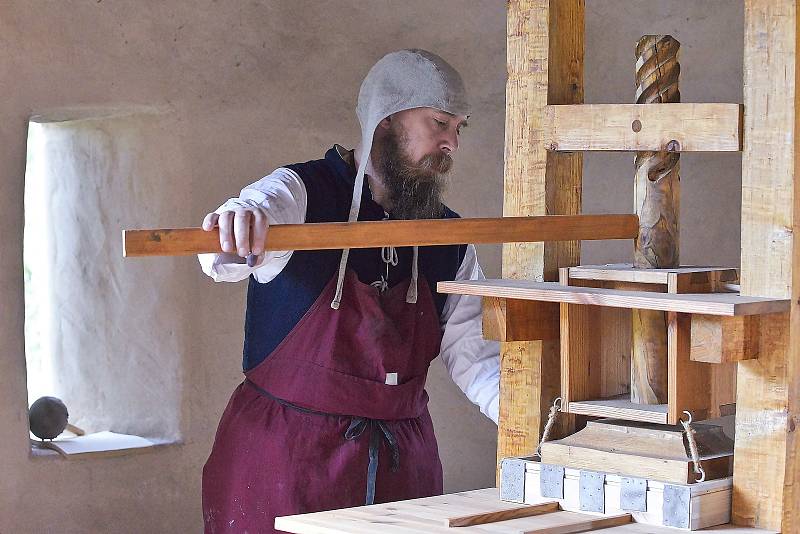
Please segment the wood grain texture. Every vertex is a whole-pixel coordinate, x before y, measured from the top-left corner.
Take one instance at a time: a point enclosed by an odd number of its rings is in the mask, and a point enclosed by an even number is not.
[[[800,233],[800,197],[798,193],[798,109],[797,56],[798,42],[797,3],[789,0],[745,0],[744,82],[745,130],[742,160],[742,231],[741,286],[743,294],[791,299],[790,318],[778,315],[762,320],[758,359],[738,363],[738,374],[733,519],[735,523],[791,532],[800,532],[800,466],[798,462],[798,433],[800,365],[800,252],[796,238]]]
[[[524,506],[518,508],[485,512],[452,517],[447,518],[444,522],[445,526],[452,527],[461,527],[491,523],[513,519],[536,516],[557,511],[559,510],[559,505],[557,501]]]
[[[507,72],[504,189],[503,216],[571,215],[581,213],[581,196],[582,154],[548,153],[543,141],[543,119],[545,106],[549,104],[577,104],[583,102],[584,0],[508,0],[507,5]],[[549,406],[560,390],[558,341],[501,343],[500,418],[498,432],[498,458],[530,454],[536,449]],[[558,267],[579,264],[580,241],[506,244],[503,248],[502,271],[505,278],[557,281]]]
[[[489,525],[468,526],[455,529],[442,526],[442,520],[453,515],[453,510],[472,507],[476,509],[498,508],[511,504],[500,502],[495,489],[487,489],[369,506],[281,517],[276,518],[275,527],[282,531],[298,534],[373,534],[380,532],[399,534],[425,534],[429,533],[458,534],[488,533],[501,534],[518,534],[529,530],[547,528],[559,528],[584,521],[588,518],[587,514],[564,511],[554,512],[534,517],[515,519]],[[677,531],[673,528],[637,523],[627,523],[623,525],[600,530],[604,534],[673,534]],[[768,531],[727,525],[708,529],[715,534],[776,534]]]
[[[613,398],[570,402],[567,406],[568,413],[595,417],[612,418],[626,420],[662,424],[667,424],[667,404],[651,405],[634,404],[626,395],[626,398]]]
[[[606,265],[588,265],[569,267],[569,278],[578,279],[656,284],[668,285],[674,276],[681,286],[674,289],[667,289],[668,292],[675,293],[721,292],[719,288],[724,283],[733,283],[738,281],[738,272],[735,268],[724,267],[686,266],[674,268],[657,269],[653,268],[647,269],[636,268],[631,264],[610,264]]]
[[[685,446],[682,427],[609,420],[588,422],[586,427],[578,432],[565,438],[543,444],[541,463],[561,465],[574,469],[586,469],[623,476],[630,476],[683,484],[693,484],[696,480],[692,466],[692,460]],[[709,480],[730,476],[732,464],[732,443],[718,426],[697,424],[696,435],[702,461]]]
[[[741,151],[740,123],[742,114],[742,106],[738,104],[675,104],[612,104],[556,105],[547,106],[544,111],[544,142],[550,151],[661,151],[676,152]],[[633,126],[634,121],[639,121],[641,128],[637,133]]]
[[[574,523],[560,526],[546,526],[539,528],[528,529],[521,531],[521,534],[571,534],[599,530],[631,523],[632,519],[631,514],[619,514],[619,515],[600,517],[586,515],[585,519]]]
[[[769,314],[788,311],[790,304],[788,299],[740,296],[732,293],[690,294],[667,294],[599,288],[566,287],[557,283],[522,280],[488,279],[480,281],[458,281],[438,282],[437,289],[441,293],[466,294],[484,296],[557,302],[625,308],[634,308],[725,316]]]
[[[441,245],[469,243],[499,243],[510,242],[612,239],[628,239],[636,236],[639,229],[634,227],[638,220],[634,215],[575,215],[571,216],[557,216],[459,219],[313,223],[294,225],[274,225],[269,228],[266,244],[266,250],[306,250],[380,247],[384,246]],[[199,228],[176,229],[127,230],[123,232],[123,256],[186,255],[220,252],[218,230],[207,232]]]
[[[668,332],[668,379],[669,383],[668,400],[668,416],[667,423],[671,425],[677,425],[682,417],[686,419],[682,411],[689,411],[695,421],[706,419],[713,410],[719,407],[713,407],[711,382],[712,378],[711,372],[712,368],[711,364],[692,361],[690,357],[690,334],[691,316],[683,313],[667,312]]]
[[[520,341],[555,340],[559,339],[559,305],[555,303],[546,303],[531,301],[487,297],[483,299],[482,332],[484,339],[507,342]]]
[[[718,317],[699,315],[692,315],[691,322],[691,338],[690,357],[693,361],[718,364],[758,358],[760,316]]]

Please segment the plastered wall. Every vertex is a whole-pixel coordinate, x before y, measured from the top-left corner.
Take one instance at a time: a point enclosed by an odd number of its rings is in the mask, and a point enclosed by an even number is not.
[[[119,260],[121,228],[198,225],[204,214],[246,184],[284,163],[317,158],[334,142],[350,145],[359,136],[353,108],[358,85],[369,67],[386,51],[413,45],[437,52],[460,69],[473,96],[475,113],[458,154],[449,204],[465,216],[501,215],[505,74],[505,1],[449,0],[396,2],[388,0],[183,1],[156,2],[5,0],[0,5],[0,208],[5,224],[0,253],[0,421],[4,439],[0,441],[0,532],[192,532],[200,530],[200,470],[210,448],[217,420],[240,375],[244,285],[212,284],[191,258]],[[107,261],[127,277],[126,307],[137,312],[113,317],[119,330],[141,329],[136,350],[109,351],[110,366],[101,374],[103,383],[126,379],[131,355],[145,353],[174,363],[174,367],[148,364],[154,375],[120,391],[108,387],[108,402],[123,407],[170,388],[163,407],[174,411],[182,443],[132,457],[87,460],[29,459],[27,439],[23,317],[22,235],[26,124],[33,114],[51,121],[121,115],[147,124],[135,145],[123,145],[119,156],[138,158],[130,167],[141,171],[113,175],[125,184],[101,189],[109,201],[125,207],[118,217],[95,217],[99,233],[86,238],[108,240],[107,249],[85,260],[94,267]],[[684,101],[741,101],[741,2],[733,0],[660,1],[587,0],[587,102],[629,102],[633,94],[633,45],[641,33],[670,32],[684,43]],[[738,159],[734,156],[687,156],[684,160],[684,259],[691,262],[738,263]],[[495,428],[462,397],[436,361],[428,385],[449,491],[493,484]],[[626,155],[587,156],[584,189],[586,212],[631,211],[631,158]],[[591,245],[585,248],[584,261],[627,260],[629,244]],[[480,247],[486,275],[499,276],[499,247]]]

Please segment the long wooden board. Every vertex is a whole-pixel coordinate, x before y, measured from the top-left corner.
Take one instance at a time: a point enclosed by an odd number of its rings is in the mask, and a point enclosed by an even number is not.
[[[790,304],[788,299],[776,299],[742,296],[730,293],[686,294],[667,294],[599,288],[565,286],[552,282],[537,282],[525,280],[483,280],[438,282],[438,292],[443,293],[460,294],[565,303],[656,310],[724,316],[732,316],[780,313],[788,311]]]
[[[381,247],[386,246],[424,246],[435,245],[585,240],[634,239],[638,232],[638,218],[634,215],[588,215],[420,220],[319,223],[288,225],[274,225],[269,228],[266,246],[267,250],[307,250]],[[218,231],[207,232],[199,228],[128,230],[123,232],[123,253],[124,257],[171,255],[189,255],[220,252]]]
[[[742,106],[738,104],[704,104],[670,103],[666,104],[602,104],[580,105],[550,105],[545,108],[545,144],[550,150],[569,151],[741,151],[741,128]]]

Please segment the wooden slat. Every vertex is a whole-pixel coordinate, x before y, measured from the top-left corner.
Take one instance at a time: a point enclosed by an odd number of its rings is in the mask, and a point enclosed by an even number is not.
[[[453,517],[448,517],[444,522],[445,526],[452,527],[462,527],[496,522],[525,517],[531,517],[553,512],[560,510],[558,501],[553,502],[543,503],[532,505],[528,505],[519,508],[477,513]]]
[[[743,106],[736,104],[703,104],[671,103],[666,104],[603,104],[581,105],[553,105],[545,107],[545,145],[549,150],[565,151],[741,151],[740,124]]]
[[[384,246],[441,245],[469,243],[505,243],[510,242],[627,239],[635,237],[638,231],[638,220],[635,215],[578,215],[574,216],[559,216],[383,221],[344,223],[311,223],[295,225],[274,225],[269,228],[266,246],[267,250],[306,250],[380,247]],[[123,232],[123,256],[188,255],[221,251],[217,231],[206,232],[200,228],[129,230]]]
[[[797,2],[788,0],[745,0],[744,84],[745,124],[745,143],[742,157],[741,284],[743,294],[768,296],[791,301],[791,317],[777,316],[762,319],[759,358],[738,363],[735,461],[734,473],[733,522],[790,532],[800,532],[800,468],[798,464],[800,408],[800,250],[796,237],[800,236],[800,195],[798,191],[798,77],[797,60],[798,38]]]
[[[633,517],[629,514],[621,514],[617,515],[603,517],[587,516],[583,519],[572,524],[552,527],[545,527],[523,530],[520,534],[571,534],[599,530],[631,523]]]
[[[564,406],[568,406],[571,402],[600,397],[602,393],[602,354],[600,350],[602,333],[601,312],[599,308],[565,303],[560,303],[560,353],[561,395]],[[566,286],[568,278],[568,268],[560,268],[560,284]],[[577,285],[583,285],[581,280]],[[592,281],[585,284],[591,285]]]
[[[543,117],[546,104],[575,104],[583,102],[584,0],[508,0],[507,5],[507,71],[504,189],[504,216],[542,216],[550,214],[568,215],[581,213],[581,195],[582,155],[548,152],[543,143]],[[529,454],[535,450],[552,399],[560,390],[558,366],[559,354],[558,341],[501,343],[500,412],[498,434],[498,458]],[[580,241],[508,244],[503,247],[503,277],[557,281],[558,267],[579,264]]]
[[[598,417],[611,418],[662,424],[667,424],[667,405],[644,405],[632,403],[629,399],[614,398],[610,399],[575,401],[566,404],[568,413]]]
[[[731,316],[782,313],[788,310],[790,302],[786,299],[776,299],[742,296],[730,293],[692,294],[666,294],[598,288],[565,287],[557,283],[520,280],[484,280],[480,281],[460,281],[438,282],[439,293],[467,294],[488,297],[500,297],[576,304],[645,309],[725,316]]]
[[[711,374],[712,368],[710,364],[692,361],[690,357],[690,337],[691,315],[673,312],[667,312],[668,336],[668,424],[677,425],[682,417],[686,419],[682,411],[689,411],[695,421],[706,419],[712,409],[712,378]]]

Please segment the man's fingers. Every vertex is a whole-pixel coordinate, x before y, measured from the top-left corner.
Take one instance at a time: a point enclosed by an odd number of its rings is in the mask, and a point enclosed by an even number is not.
[[[258,208],[253,211],[252,228],[251,251],[254,255],[259,255],[263,253],[268,230],[268,221],[265,210]]]
[[[206,215],[203,221],[202,226],[203,230],[208,231],[212,230],[216,224],[219,217],[218,213],[213,212]]]
[[[230,211],[226,211],[219,215],[218,220],[220,245],[222,250],[227,253],[234,253],[235,251],[233,236],[233,222],[234,212]]]
[[[246,257],[250,252],[250,222],[252,218],[252,211],[248,210],[236,210],[233,220],[233,227],[237,252],[240,257]]]

